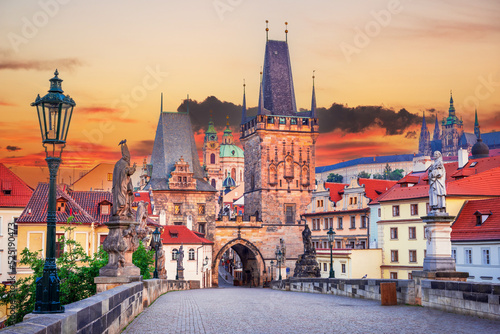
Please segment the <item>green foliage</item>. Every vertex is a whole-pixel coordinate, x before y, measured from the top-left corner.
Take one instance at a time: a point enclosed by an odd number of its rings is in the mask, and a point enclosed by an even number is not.
[[[383,175],[376,173],[378,174],[374,174],[373,177],[373,179],[378,179],[383,180],[385,179]]]
[[[363,171],[358,174],[358,178],[370,178],[371,174],[370,174],[365,171]]]
[[[341,183],[343,182],[343,176],[335,173],[330,173],[327,178],[326,182],[330,182]]]
[[[68,236],[68,238],[62,237],[59,241],[66,251],[60,257],[56,259],[56,263],[60,280],[60,300],[63,305],[71,303],[91,296],[96,293],[96,286],[94,283],[94,277],[98,276],[99,269],[107,263],[108,259],[107,253],[101,248],[91,257],[87,255],[84,249],[79,243],[72,239],[72,235],[75,228],[72,216],[67,220],[68,226],[62,227]],[[36,278],[43,276],[43,269],[45,260],[41,257],[39,252],[30,252],[26,247],[21,254],[20,264],[28,266],[33,271],[33,275],[18,280],[10,286],[0,286],[0,304],[7,305],[11,305],[12,313],[5,325],[9,326],[22,321],[24,316],[33,311],[35,303]]]
[[[375,179],[395,180],[399,180],[403,178],[404,176],[404,170],[402,169],[397,169],[393,171],[391,167],[387,164],[384,170],[383,175],[379,174],[374,174],[373,177]]]
[[[139,246],[133,254],[132,260],[133,264],[140,268],[140,272],[144,279],[148,279],[152,278],[152,273],[154,270],[154,258],[155,252],[153,249],[148,251],[143,244],[141,240]]]

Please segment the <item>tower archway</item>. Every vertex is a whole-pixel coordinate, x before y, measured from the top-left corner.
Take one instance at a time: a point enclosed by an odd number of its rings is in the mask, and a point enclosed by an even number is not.
[[[266,277],[265,262],[260,250],[252,243],[245,239],[237,238],[228,242],[219,250],[212,263],[212,286],[218,286],[219,272],[219,266],[223,257],[224,253],[230,249],[237,253],[241,261],[242,266],[241,271],[241,285],[252,286],[262,286]]]

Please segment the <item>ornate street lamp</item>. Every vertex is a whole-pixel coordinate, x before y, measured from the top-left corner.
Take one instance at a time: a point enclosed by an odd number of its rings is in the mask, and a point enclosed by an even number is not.
[[[152,241],[154,246],[155,252],[155,269],[153,274],[153,278],[156,279],[158,279],[159,278],[158,273],[158,269],[157,265],[158,261],[158,250],[160,246],[160,236],[161,234],[157,226],[155,230],[152,234]]]
[[[47,226],[46,257],[43,272],[43,276],[36,279],[36,291],[35,308],[33,313],[60,313],[64,312],[64,307],[60,303],[60,291],[55,258],[56,230],[56,179],[59,166],[61,162],[62,151],[66,144],[66,140],[75,102],[69,96],[65,96],[61,87],[62,80],[58,77],[58,71],[56,70],[52,79],[50,79],[50,88],[47,94],[41,98],[39,94],[31,106],[36,106],[42,139],[43,146],[46,152],[46,160],[49,168],[50,176],[47,215]]]
[[[276,254],[277,263],[279,267],[279,278],[280,282],[282,280],[281,269],[282,255],[283,255],[281,251],[281,249],[278,249],[277,253]]]
[[[274,280],[273,271],[274,265],[274,261],[272,260],[270,261],[271,271],[271,281]]]
[[[329,231],[327,232],[330,248],[330,269],[329,278],[335,278],[335,274],[333,268],[333,248],[334,236],[336,233],[334,232],[332,227],[330,225]]]

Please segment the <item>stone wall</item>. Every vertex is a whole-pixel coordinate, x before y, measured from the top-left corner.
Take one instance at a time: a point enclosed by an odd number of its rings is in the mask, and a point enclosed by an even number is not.
[[[20,333],[40,334],[53,333],[96,333],[111,334],[118,333],[157,298],[168,291],[189,289],[188,282],[167,280],[152,279],[139,282],[129,283],[97,294],[91,297],[65,306],[65,312],[57,314],[29,314],[25,316],[24,321],[13,326],[0,330],[1,334]]]
[[[422,280],[421,284],[422,294],[422,306],[433,308],[455,313],[470,315],[496,320],[500,320],[500,307],[499,303],[500,291],[500,284],[490,284],[463,282],[459,282],[436,280]]]
[[[415,304],[415,282],[411,280],[372,279],[340,279],[318,278],[292,278],[282,281],[272,281],[271,287],[278,290],[304,292],[330,294],[358,298],[376,300],[381,300],[380,287],[380,283],[396,282],[396,287],[398,304]]]

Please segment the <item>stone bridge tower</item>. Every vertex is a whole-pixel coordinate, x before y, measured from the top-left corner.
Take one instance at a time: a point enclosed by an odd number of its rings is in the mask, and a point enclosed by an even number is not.
[[[277,224],[297,224],[300,219],[300,214],[306,212],[306,206],[311,202],[311,194],[315,186],[315,144],[319,133],[318,121],[316,117],[316,106],[314,86],[313,82],[311,111],[297,112],[288,45],[286,41],[268,40],[266,44],[265,57],[260,89],[258,112],[255,117],[247,117],[245,107],[242,112],[241,135],[240,139],[244,146],[245,156],[245,220],[249,220],[249,216],[255,216],[264,223]]]

